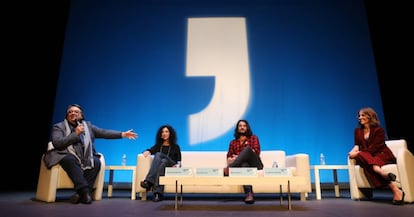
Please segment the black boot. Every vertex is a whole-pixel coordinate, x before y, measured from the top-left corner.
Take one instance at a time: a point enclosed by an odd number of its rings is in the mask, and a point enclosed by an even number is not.
[[[254,202],[254,197],[253,192],[248,192],[246,195],[244,202],[247,204],[254,204],[255,200]]]
[[[225,176],[229,176],[229,167],[225,167],[223,170],[223,175]]]
[[[145,191],[150,191],[153,185],[154,184],[146,180],[140,182],[140,186],[145,189],[147,190]]]
[[[244,191],[246,195],[246,196],[244,200],[245,203],[248,204],[253,204],[255,202],[254,199],[253,189],[251,185],[244,185],[244,187],[243,185]]]

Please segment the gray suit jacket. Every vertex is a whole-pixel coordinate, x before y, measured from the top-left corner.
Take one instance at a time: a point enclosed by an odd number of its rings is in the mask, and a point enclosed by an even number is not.
[[[71,145],[82,145],[80,138],[74,131],[74,126],[69,125],[71,134],[66,135],[66,128],[63,120],[62,122],[56,123],[53,127],[51,135],[51,141],[53,145],[53,149],[46,151],[44,159],[46,165],[49,169],[53,166],[59,163],[61,159],[65,157],[68,154],[70,154],[67,148]],[[87,125],[91,136],[91,140],[93,147],[93,154],[97,156],[95,148],[94,143],[95,138],[114,139],[118,139],[122,138],[122,132],[114,130],[98,128],[97,126],[93,125],[88,120]]]

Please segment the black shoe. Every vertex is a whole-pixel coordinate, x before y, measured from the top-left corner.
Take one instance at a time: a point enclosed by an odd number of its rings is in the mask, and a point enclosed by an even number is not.
[[[248,192],[246,195],[244,202],[247,204],[254,204],[255,201],[254,200],[253,192]]]
[[[77,193],[73,194],[70,198],[70,202],[73,204],[78,204],[80,201],[80,195]]]
[[[83,191],[80,196],[80,200],[79,201],[84,204],[90,204],[92,203],[92,199],[90,194],[89,191]]]
[[[153,202],[159,202],[163,200],[163,196],[159,193],[154,193],[153,200],[152,198]]]
[[[152,186],[154,185],[150,182],[146,180],[145,180],[140,182],[140,186],[145,189],[147,190],[145,191],[150,191]]]
[[[388,175],[387,176],[389,181],[395,181],[396,179],[396,175],[392,173],[388,173]]]
[[[394,205],[404,205],[404,202],[405,194],[403,190],[402,195],[402,199],[400,200],[393,200],[392,203]]]

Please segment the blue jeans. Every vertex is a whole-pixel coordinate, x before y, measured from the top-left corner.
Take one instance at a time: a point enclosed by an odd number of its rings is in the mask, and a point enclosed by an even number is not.
[[[165,154],[160,152],[158,152],[154,154],[154,156],[153,161],[152,161],[150,169],[145,179],[147,181],[153,183],[153,193],[158,193],[163,194],[164,190],[164,186],[163,185],[159,185],[159,176],[164,176],[165,174],[165,169],[166,167],[170,167],[176,164],[176,162],[174,161]]]

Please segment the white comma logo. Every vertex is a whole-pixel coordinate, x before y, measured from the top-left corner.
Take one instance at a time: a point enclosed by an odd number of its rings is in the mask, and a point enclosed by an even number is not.
[[[233,129],[236,123],[246,112],[249,104],[250,92],[251,87],[248,57],[248,51],[245,18],[235,17],[227,17],[225,18],[192,18],[188,19],[187,45],[186,68],[186,76],[215,76],[215,82],[214,93],[211,100],[207,106],[202,111],[189,115],[189,140],[191,145],[208,141],[218,137]]]

